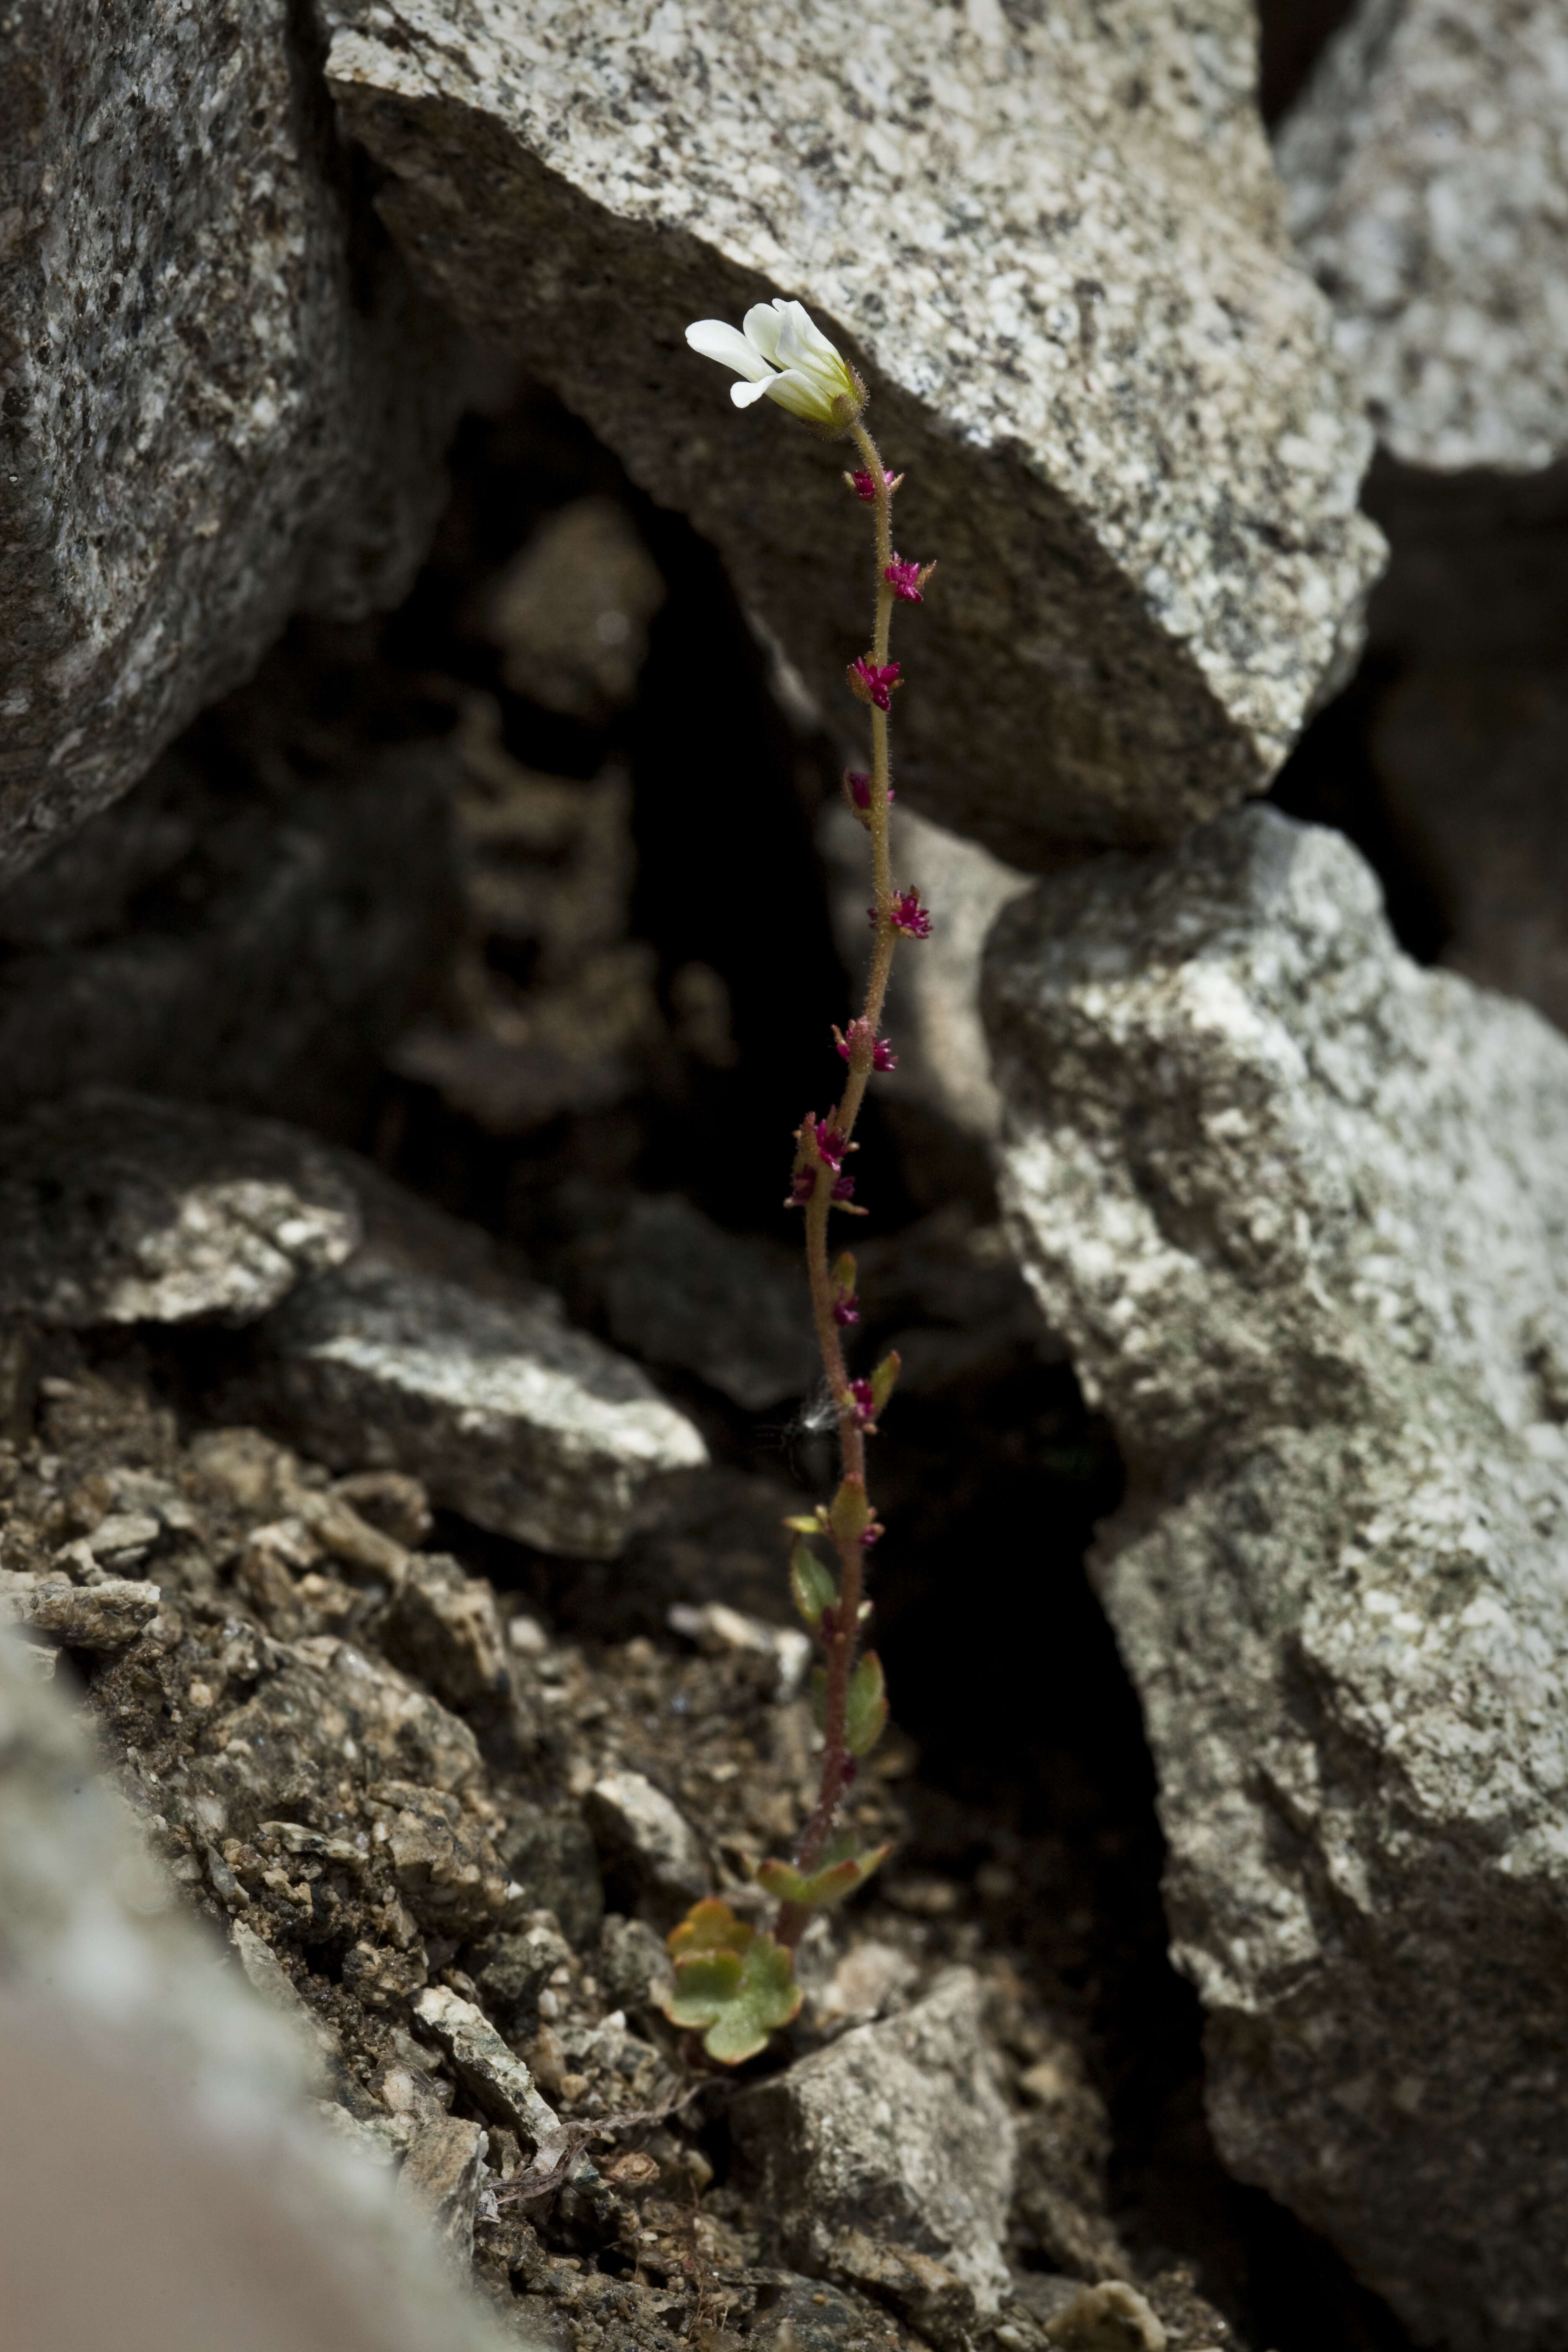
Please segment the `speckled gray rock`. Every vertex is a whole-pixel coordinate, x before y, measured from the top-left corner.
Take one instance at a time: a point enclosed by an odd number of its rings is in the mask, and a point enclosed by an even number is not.
[[[935,2259],[971,2289],[982,2311],[994,2311],[1008,2279],[999,2247],[1005,2230],[1016,2155],[1014,2124],[995,2084],[982,2029],[981,1988],[972,1970],[946,1970],[926,1996],[900,2016],[853,2029],[824,2049],[736,2098],[731,2125],[768,2226],[784,2259],[819,2271],[831,2262],[838,2233],[854,2231]]]
[[[692,1904],[710,1892],[710,1872],[700,1837],[670,1799],[642,1774],[626,1769],[605,1774],[590,1788],[584,1801],[584,1817],[606,1865],[630,1879],[632,1891],[662,1927],[671,1927]]]
[[[464,2084],[477,2103],[504,2126],[520,2133],[531,2152],[560,2128],[559,2118],[536,2088],[529,2067],[514,2054],[480,2010],[446,1987],[431,1986],[419,1992],[413,2004],[415,2017],[451,2057]]]
[[[422,1479],[432,1498],[487,1528],[556,1552],[605,1559],[623,1549],[642,1494],[659,1475],[704,1463],[707,1450],[692,1423],[663,1400],[637,1367],[569,1324],[553,1293],[496,1280],[487,1295],[445,1275],[415,1270],[372,1243],[337,1269],[300,1286],[261,1328],[262,1356],[251,1391],[261,1410],[306,1435],[315,1456],[342,1469],[367,1465],[398,1468]]]
[[[156,1615],[159,1603],[159,1587],[149,1581],[106,1577],[94,1586],[81,1588],[62,1578],[39,1577],[24,1571],[0,1570],[0,1623],[24,1627],[53,1643],[90,1651],[111,1651],[132,1642]]]
[[[279,1123],[179,1105],[106,1087],[84,1090],[0,1131],[0,1309],[53,1326],[217,1318],[241,1324],[262,1315],[301,1278],[345,1259],[360,1238],[360,1215],[353,1193],[320,1146]]]
[[[1328,309],[1289,252],[1253,97],[1255,27],[1250,6],[1058,5],[1047,13],[974,0],[959,15],[937,0],[811,0],[765,23],[740,0],[700,0],[633,21],[587,4],[521,11],[505,0],[334,0],[328,77],[346,125],[392,176],[377,205],[416,267],[459,316],[555,385],[659,499],[689,510],[828,708],[849,718],[842,666],[864,642],[865,516],[837,482],[843,455],[773,411],[737,417],[721,373],[686,350],[683,327],[779,292],[802,297],[864,365],[887,457],[910,473],[900,504],[900,543],[943,562],[939,605],[904,631],[912,682],[900,701],[901,793],[1026,866],[1064,841],[1161,842],[1264,782],[1340,656],[1380,544],[1354,502],[1370,439],[1331,352]]]
[[[1097,1580],[1141,1695],[1160,1777],[1173,1948],[1207,2007],[1209,2113],[1225,2158],[1330,2236],[1423,2341],[1545,2352],[1568,2328],[1568,2134],[1553,2059],[1568,2031],[1568,1988],[1555,1957],[1568,1930],[1568,1734],[1559,1699],[1568,1653],[1568,1045],[1531,1011],[1407,961],[1393,946],[1373,877],[1344,840],[1261,810],[1229,814],[1170,856],[1099,860],[1007,910],[988,956],[988,1016],[1010,1123],[1003,1185],[1029,1274],[1086,1386],[1112,1419],[1133,1474],[1130,1500],[1101,1537]]]
[[[1568,453],[1568,268],[1562,227],[1568,194],[1568,127],[1562,97],[1568,81],[1568,19],[1559,0],[1522,0],[1479,7],[1465,0],[1365,0],[1329,49],[1279,137],[1294,234],[1336,307],[1339,344],[1361,384],[1381,439],[1405,464],[1447,471],[1477,467],[1533,471]]]
[[[322,2128],[307,2100],[313,2063],[298,2031],[258,1999],[154,1864],[119,1796],[100,1779],[76,1708],[26,1670],[12,1636],[0,1629],[0,2083],[7,2125],[0,2144],[0,2260],[8,2311],[37,2347],[95,2340],[197,2352],[231,2334],[237,2296],[258,2352],[494,2352],[499,2338],[446,2282],[428,2240],[395,2201],[389,2180]],[[118,2191],[96,2230],[100,2261],[82,2267],[75,2221],[83,2147],[113,2169]]]
[[[227,0],[195,12],[173,0],[18,0],[6,19],[6,117],[0,141],[0,871],[23,867],[56,836],[128,787],[189,717],[249,671],[293,608],[354,619],[399,597],[433,528],[445,489],[439,457],[464,389],[459,340],[354,206],[304,12],[281,0]]]

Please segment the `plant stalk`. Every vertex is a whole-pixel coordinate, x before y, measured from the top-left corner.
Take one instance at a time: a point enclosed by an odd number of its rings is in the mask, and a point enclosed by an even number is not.
[[[897,943],[889,842],[890,770],[889,713],[871,707],[872,769],[868,812],[874,887],[875,939],[861,1019],[854,1033],[846,1086],[828,1123],[849,1143],[866,1095]],[[814,1868],[827,1844],[851,1771],[847,1738],[847,1694],[858,1647],[866,1550],[858,1538],[837,1538],[840,1590],[826,1650],[822,1766],[817,1800],[796,1847],[796,1866],[805,1873]],[[827,1239],[832,1203],[831,1172],[818,1161],[814,1138],[807,1150],[817,1178],[805,1210],[805,1245],[815,1323],[825,1374],[836,1407],[842,1480],[866,1485],[866,1435],[851,1390],[834,1306]],[[894,593],[886,573],[892,561],[891,494],[879,449],[862,422],[851,427],[854,442],[872,480],[877,575],[872,657],[879,667],[888,661]],[[804,1907],[785,1903],[773,1929],[778,1941],[794,1949],[810,1915]]]

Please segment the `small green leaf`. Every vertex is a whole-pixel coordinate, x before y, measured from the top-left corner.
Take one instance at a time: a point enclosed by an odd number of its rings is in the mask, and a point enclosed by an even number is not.
[[[879,1416],[889,1402],[901,1369],[901,1360],[897,1350],[890,1350],[875,1367],[870,1378],[873,1413]]]
[[[883,1675],[878,1654],[869,1651],[858,1662],[850,1679],[847,1698],[846,1742],[851,1756],[863,1757],[876,1746],[886,1726],[888,1710]]]
[[[677,2025],[690,2029],[710,2028],[737,1997],[742,1980],[743,1960],[735,1952],[728,1951],[689,1957],[678,1964],[674,1990],[663,2000],[665,2014]]]
[[[805,1623],[814,1632],[819,1627],[825,1609],[837,1606],[839,1587],[828,1568],[805,1540],[796,1542],[792,1550],[790,1565],[791,1590],[795,1603]]]
[[[826,1514],[819,1507],[812,1513],[786,1517],[782,1523],[790,1531],[805,1537],[819,1536],[827,1530]]]
[[[759,1865],[754,1875],[766,1892],[779,1899],[804,1907],[825,1907],[842,1900],[868,1880],[892,1850],[886,1844],[863,1854],[834,1853],[831,1848],[813,1873],[804,1874],[790,1864],[770,1860]]]
[[[794,1977],[793,1954],[769,1936],[759,1936],[746,1955],[739,1990],[703,2038],[708,2055],[725,2064],[740,2064],[764,2048],[772,2032],[790,2023],[800,2011],[803,1994]]]
[[[841,1544],[858,1542],[871,1522],[872,1515],[863,1479],[852,1475],[842,1480],[828,1513],[829,1527],[834,1537]]]
[[[844,1251],[837,1256],[831,1269],[831,1281],[838,1292],[853,1295],[857,1282],[857,1266],[855,1258],[849,1251]]]
[[[773,2031],[789,2023],[799,2011],[803,1993],[794,1979],[793,1955],[770,1936],[752,1933],[743,1955],[731,1950],[697,1953],[678,1960],[675,1987],[663,2001],[664,2012],[673,2024],[690,2030],[703,2030],[703,2045],[710,2056],[724,2064],[740,2064],[764,2048]]]

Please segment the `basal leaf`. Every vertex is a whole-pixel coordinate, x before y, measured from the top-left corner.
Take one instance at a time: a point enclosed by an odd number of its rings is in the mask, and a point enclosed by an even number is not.
[[[739,2064],[764,2048],[772,2032],[791,2021],[798,2011],[803,1995],[794,1979],[793,1955],[771,1937],[747,1929],[749,1940],[743,1953],[731,1949],[700,1951],[677,1959],[675,1987],[661,2003],[672,2024],[703,2032],[703,2044],[710,2056],[725,2064]]]
[[[708,1898],[697,1903],[667,1937],[668,1949],[678,1963],[690,1956],[721,1951],[744,1952],[757,1932],[752,1926],[738,1917],[728,1904],[718,1898]]]
[[[707,2054],[722,2063],[740,2064],[764,2048],[772,2032],[792,2021],[801,2007],[803,1992],[795,1980],[792,1954],[770,1937],[759,1936],[742,1961],[742,1984],[703,2038]]]
[[[710,2028],[737,1998],[742,1982],[743,1963],[741,1957],[732,1951],[700,1954],[678,1963],[674,1988],[663,2001],[664,2011],[673,2023],[689,2029]]]

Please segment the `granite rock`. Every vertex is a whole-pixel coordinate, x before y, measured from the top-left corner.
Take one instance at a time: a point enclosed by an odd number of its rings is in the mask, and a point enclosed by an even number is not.
[[[279,0],[234,0],[195,16],[174,0],[20,0],[7,24],[7,114],[0,149],[2,435],[0,623],[9,661],[0,690],[0,871],[23,869],[56,837],[125,790],[197,710],[247,675],[295,608],[352,620],[399,600],[432,530],[445,493],[440,456],[465,390],[461,340],[409,278],[371,217],[323,98],[310,16]]]
[[[623,1549],[645,1490],[661,1475],[707,1459],[700,1436],[633,1364],[568,1324],[555,1295],[517,1280],[479,1292],[461,1281],[400,1264],[372,1241],[343,1265],[303,1286],[265,1322],[252,1392],[270,1417],[308,1434],[312,1452],[335,1466],[390,1466],[419,1476],[434,1499],[480,1526],[559,1553],[605,1558]]]
[[[850,2231],[934,2261],[969,2290],[981,2312],[994,2312],[1008,2275],[1000,2252],[1013,2179],[1015,2135],[1012,2118],[996,2085],[982,2028],[980,1987],[972,1970],[952,1968],[939,1978],[927,1995],[899,2016],[853,2029],[786,2072],[740,2095],[731,2111],[736,2144],[783,2259],[819,2272],[830,2267],[840,2233]],[[865,2277],[868,2260],[861,2251],[857,2274]]]
[[[149,1581],[109,1577],[85,1589],[62,1579],[34,1576],[24,1571],[0,1570],[0,1623],[22,1627],[51,1643],[94,1652],[116,1650],[135,1639],[158,1613],[158,1586]]]
[[[1227,815],[1171,856],[1108,858],[1042,887],[1002,918],[988,959],[988,1019],[1009,1121],[1003,1188],[1026,1269],[1089,1392],[1110,1416],[1132,1474],[1128,1502],[1102,1533],[1095,1576],[1143,1705],[1160,1780],[1173,1949],[1208,2010],[1208,2111],[1224,2158],[1330,2237],[1423,2340],[1545,2352],[1568,2320],[1568,2149],[1549,2051],[1568,2027],[1556,1950],[1568,1917],[1568,1744],[1555,1697],[1568,1658],[1568,1045],[1531,1011],[1407,961],[1393,946],[1373,878],[1343,839],[1260,810]]]
[[[528,2066],[516,2056],[479,2009],[445,1987],[428,1987],[415,1999],[413,2014],[451,2058],[465,2089],[488,2116],[519,2134],[530,2153],[560,2130],[560,2119],[537,2089]]]
[[[1473,467],[1533,472],[1568,454],[1568,278],[1561,226],[1568,193],[1568,143],[1561,97],[1568,77],[1568,26],[1557,0],[1515,0],[1508,6],[1475,8],[1459,0],[1362,0],[1278,135],[1294,236],[1335,306],[1338,341],[1384,446],[1406,465],[1448,473]]]
[[[1039,864],[1066,844],[1162,841],[1265,782],[1349,645],[1380,543],[1354,500],[1370,439],[1331,349],[1329,310],[1290,253],[1253,95],[1256,26],[1244,0],[1201,11],[1076,4],[1044,14],[974,0],[959,19],[937,0],[813,0],[759,37],[754,10],[711,0],[633,25],[581,4],[522,16],[503,0],[334,0],[327,76],[345,126],[388,175],[376,204],[415,268],[460,319],[525,362],[617,450],[642,488],[687,511],[726,554],[741,591],[829,708],[850,716],[842,667],[862,646],[865,521],[837,479],[843,455],[773,412],[736,416],[721,377],[684,346],[684,325],[780,293],[803,298],[864,369],[888,458],[910,474],[900,509],[903,543],[943,561],[941,625],[910,640],[911,684],[900,705],[901,794],[1021,865]]]
[[[40,1107],[0,1135],[0,1308],[50,1326],[186,1321],[199,1317],[242,1324],[266,1313],[303,1276],[345,1259],[360,1237],[360,1217],[353,1192],[321,1146],[283,1125],[99,1087]]]
[[[604,1776],[587,1791],[584,1811],[601,1854],[611,1870],[629,1878],[633,1895],[646,1906],[660,1926],[672,1927],[692,1903],[710,1894],[710,1871],[700,1839],[669,1798],[639,1772],[620,1770]]]

